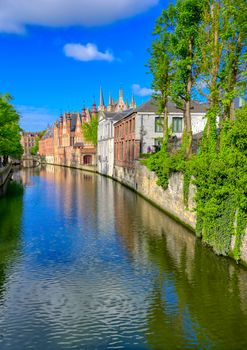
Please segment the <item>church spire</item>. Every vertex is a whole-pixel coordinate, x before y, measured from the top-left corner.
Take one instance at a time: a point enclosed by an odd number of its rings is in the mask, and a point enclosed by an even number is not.
[[[104,102],[102,87],[100,87],[100,101],[98,109],[98,111],[105,111],[106,109]]]
[[[112,112],[113,110],[113,100],[111,96],[111,94],[109,94],[109,99],[107,109],[108,112]]]
[[[102,87],[100,87],[100,106],[104,106],[104,101]]]
[[[136,104],[134,96],[134,94],[132,94],[132,100],[131,98],[130,108],[136,108]]]
[[[120,87],[119,94],[119,100],[120,98],[123,99],[123,91],[122,87]]]
[[[109,107],[112,103],[112,99],[111,94],[109,94],[109,98],[108,105]]]

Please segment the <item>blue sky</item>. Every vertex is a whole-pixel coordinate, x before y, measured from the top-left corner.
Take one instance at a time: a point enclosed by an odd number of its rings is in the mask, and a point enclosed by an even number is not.
[[[82,105],[91,107],[94,97],[99,102],[99,88],[102,86],[106,103],[110,92],[117,100],[119,86],[123,86],[125,97],[131,98],[132,91],[134,91],[137,103],[140,104],[149,98],[152,76],[148,74],[145,66],[149,57],[147,50],[151,44],[155,19],[161,14],[162,8],[166,7],[170,0],[32,0],[1,0],[0,7],[0,44],[1,50],[0,59],[1,75],[0,92],[9,92],[14,98],[14,103],[21,115],[21,126],[26,130],[34,131],[43,129],[58,117],[60,112],[68,111],[81,110]]]

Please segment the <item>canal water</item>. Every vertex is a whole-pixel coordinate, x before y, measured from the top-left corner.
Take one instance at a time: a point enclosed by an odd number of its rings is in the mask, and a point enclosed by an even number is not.
[[[0,199],[0,349],[22,350],[103,349],[247,349],[247,271],[228,259],[217,257],[188,231],[166,216],[143,199],[118,183],[101,176],[77,170],[48,166],[41,169],[21,171],[15,175],[15,181],[10,182],[5,196]]]

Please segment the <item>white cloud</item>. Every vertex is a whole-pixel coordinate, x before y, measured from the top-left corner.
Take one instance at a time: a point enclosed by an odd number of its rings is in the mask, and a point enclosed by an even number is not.
[[[135,95],[143,97],[152,95],[153,94],[153,90],[149,88],[143,87],[143,88],[138,84],[133,84],[132,86],[132,90],[134,94]]]
[[[33,1],[27,0],[0,0],[0,31],[5,32],[12,32],[16,33],[25,31],[25,25],[34,25],[51,26],[55,27],[76,25],[91,26],[95,26],[110,23],[121,19],[130,17],[147,10],[153,6],[158,4],[159,0],[86,0],[37,0]]]
[[[59,116],[59,111],[55,110],[50,110],[47,108],[43,107],[39,107],[20,105],[14,106],[21,116],[20,123],[21,128],[25,130],[26,131],[37,131],[44,130],[47,126],[48,124],[52,125],[54,122]]]
[[[66,56],[71,57],[77,60],[84,61],[88,61],[101,60],[111,62],[114,60],[114,56],[107,50],[104,52],[99,52],[97,46],[91,43],[89,43],[85,45],[73,43],[69,43],[64,46],[64,51]]]

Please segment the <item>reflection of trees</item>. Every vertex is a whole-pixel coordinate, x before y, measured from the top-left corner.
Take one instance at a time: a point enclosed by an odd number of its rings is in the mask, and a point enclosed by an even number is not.
[[[170,349],[180,349],[190,342],[197,348],[236,349],[245,348],[247,343],[246,327],[247,323],[247,318],[239,296],[239,268],[233,265],[231,261],[217,257],[209,250],[202,247],[200,242],[196,242],[194,259],[190,260],[191,266],[189,275],[187,269],[188,251],[185,242],[180,242],[184,247],[181,251],[181,258],[177,261],[166,242],[171,239],[170,235],[161,239],[151,236],[149,238],[149,258],[159,270],[154,283],[150,306],[147,319],[148,327],[147,340],[151,348],[157,349],[165,345]]]
[[[183,314],[174,310],[169,310],[169,296],[166,295],[166,288],[171,291],[171,287],[174,287],[171,274],[173,266],[173,262],[171,257],[166,255],[165,253],[167,249],[166,244],[166,239],[163,237],[158,238],[150,237],[149,244],[149,258],[158,266],[158,270],[154,280],[150,306],[148,311],[147,320],[148,331],[146,338],[151,348],[158,349],[162,347],[169,349],[182,349],[184,346],[186,337],[183,331]]]
[[[228,259],[218,257],[210,250],[202,246],[201,242],[197,240],[185,229],[150,205],[140,197],[135,195],[122,186],[117,186],[114,200],[115,206],[116,228],[119,235],[130,256],[134,261],[144,258],[146,264],[150,265],[155,270],[153,282],[152,291],[149,296],[150,303],[147,315],[147,342],[152,349],[181,349],[187,346],[193,348],[239,349],[247,347],[247,272],[242,268],[237,266]]]
[[[21,227],[21,223],[23,204],[23,186],[16,182],[12,182],[8,184],[8,186],[5,195],[2,197],[0,197],[0,287],[1,289],[5,281],[6,266],[10,263],[14,252],[17,247],[20,235]]]

